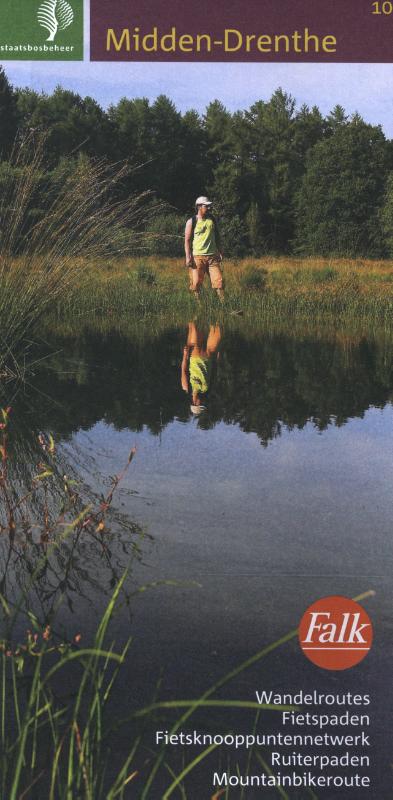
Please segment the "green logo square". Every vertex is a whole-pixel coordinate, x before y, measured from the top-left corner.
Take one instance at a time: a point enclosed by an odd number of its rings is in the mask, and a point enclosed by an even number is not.
[[[83,60],[83,0],[1,0],[0,7],[0,61],[7,60]]]

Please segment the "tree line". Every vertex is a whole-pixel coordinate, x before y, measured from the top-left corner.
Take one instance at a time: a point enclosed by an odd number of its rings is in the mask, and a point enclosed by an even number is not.
[[[28,88],[16,89],[11,86],[4,71],[0,69],[0,191],[13,168],[9,161],[14,143],[25,134],[46,133],[46,173],[43,179],[46,191],[37,190],[31,219],[45,213],[45,196],[52,178],[56,182],[64,170],[72,170],[84,159],[128,160],[132,168],[117,190],[124,197],[148,190],[165,203],[165,209],[152,224],[158,236],[150,241],[152,252],[175,256],[182,252],[182,235],[185,219],[192,213],[195,196],[208,193],[214,201],[227,256],[279,254],[368,257],[393,257],[393,141],[386,138],[381,126],[368,124],[357,114],[350,116],[338,104],[328,116],[323,116],[317,107],[297,106],[293,97],[279,88],[269,100],[259,100],[247,110],[230,113],[218,99],[210,103],[202,115],[193,109],[181,114],[167,96],[161,95],[152,103],[146,98],[123,98],[105,110],[93,99],[59,87],[51,94],[40,93]]]

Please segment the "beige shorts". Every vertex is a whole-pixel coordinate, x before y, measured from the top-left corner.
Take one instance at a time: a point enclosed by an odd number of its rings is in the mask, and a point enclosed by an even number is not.
[[[211,256],[194,256],[193,260],[196,268],[189,268],[190,285],[190,289],[194,290],[201,286],[203,282],[206,272],[209,276],[211,284],[213,289],[223,289],[223,278],[221,266],[221,258],[217,255],[213,255]]]

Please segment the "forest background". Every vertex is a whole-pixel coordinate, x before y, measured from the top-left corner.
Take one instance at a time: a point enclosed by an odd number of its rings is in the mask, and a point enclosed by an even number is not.
[[[146,247],[149,255],[178,256],[182,255],[184,223],[192,211],[195,198],[200,193],[211,195],[220,224],[226,255],[234,257],[273,255],[313,255],[354,258],[389,258],[393,256],[393,141],[386,137],[381,126],[368,124],[358,114],[348,115],[338,104],[328,116],[323,116],[317,106],[297,108],[295,99],[279,87],[268,101],[260,100],[244,111],[229,112],[219,100],[211,101],[203,116],[193,109],[181,114],[169,97],[160,94],[153,103],[146,98],[124,98],[104,111],[93,97],[83,97],[59,86],[51,95],[11,86],[4,70],[0,68],[0,193],[9,182],[13,166],[11,156],[14,143],[25,136],[46,133],[45,164],[32,195],[26,226],[33,225],[44,217],[52,186],[87,160],[104,159],[114,163],[126,158],[133,167],[115,190],[120,201],[149,189],[164,203],[161,212],[149,221],[149,230],[158,235],[149,238]]]

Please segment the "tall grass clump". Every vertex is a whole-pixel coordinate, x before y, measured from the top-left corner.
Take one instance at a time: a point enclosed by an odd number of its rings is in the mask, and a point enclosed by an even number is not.
[[[27,336],[36,331],[45,312],[65,298],[80,277],[83,262],[112,258],[138,249],[146,239],[146,223],[156,213],[150,192],[144,192],[123,199],[119,190],[121,182],[130,170],[126,163],[112,165],[102,160],[93,160],[83,157],[61,163],[53,180],[45,170],[45,136],[34,140],[32,135],[15,146],[2,186],[0,208],[0,374],[6,362],[17,361]],[[45,212],[34,216],[34,201],[38,192],[45,192]]]
[[[147,286],[154,286],[157,282],[157,276],[155,271],[145,264],[143,263],[138,266],[137,275],[137,280],[138,282]]]
[[[267,279],[268,273],[266,269],[257,267],[252,265],[242,272],[239,279],[240,286],[243,290],[250,291],[264,292],[267,288]]]
[[[321,269],[315,269],[312,273],[312,279],[315,283],[320,284],[328,283],[332,282],[336,280],[338,276],[338,271],[330,267],[326,266]]]
[[[72,643],[57,641],[48,625],[41,631],[33,616],[25,640],[13,646],[7,638],[0,639],[0,686],[2,699],[0,719],[1,763],[1,776],[0,781],[2,796],[14,800],[24,797],[62,798],[68,800],[78,797],[92,799],[102,796],[102,782],[107,766],[108,748],[103,727],[107,707],[118,669],[124,662],[131,641],[119,652],[104,644],[108,626],[124,582],[125,574],[117,585],[104,614],[99,622],[93,643],[86,647],[80,634],[76,634]],[[122,790],[127,782],[127,759],[114,786],[119,789],[117,796],[124,796]],[[12,612],[2,597],[3,610],[10,616]]]
[[[250,711],[258,715],[264,710],[279,713],[284,710],[294,710],[293,706],[260,705],[256,702],[227,700],[216,696],[220,689],[266,656],[295,637],[296,631],[291,632],[247,660],[219,680],[200,697],[182,700],[155,702],[145,708],[130,710],[124,719],[113,718],[111,704],[120,668],[124,668],[132,639],[121,648],[106,644],[110,623],[124,587],[126,572],[117,583],[105,611],[100,619],[91,645],[85,644],[83,634],[77,633],[71,642],[60,641],[49,625],[41,629],[32,614],[25,638],[14,644],[6,637],[0,638],[0,693],[2,700],[0,718],[0,781],[2,796],[8,800],[45,797],[49,800],[112,800],[134,796],[154,800],[158,797],[168,798],[178,791],[187,799],[184,782],[218,746],[212,746],[195,756],[177,773],[178,765],[168,768],[169,755],[166,747],[153,751],[146,745],[157,720],[156,713],[168,715],[165,723],[170,725],[171,733],[175,733],[201,710],[224,712]],[[116,737],[126,729],[128,743],[118,752]],[[12,610],[0,594],[1,605],[5,615],[12,616]]]

